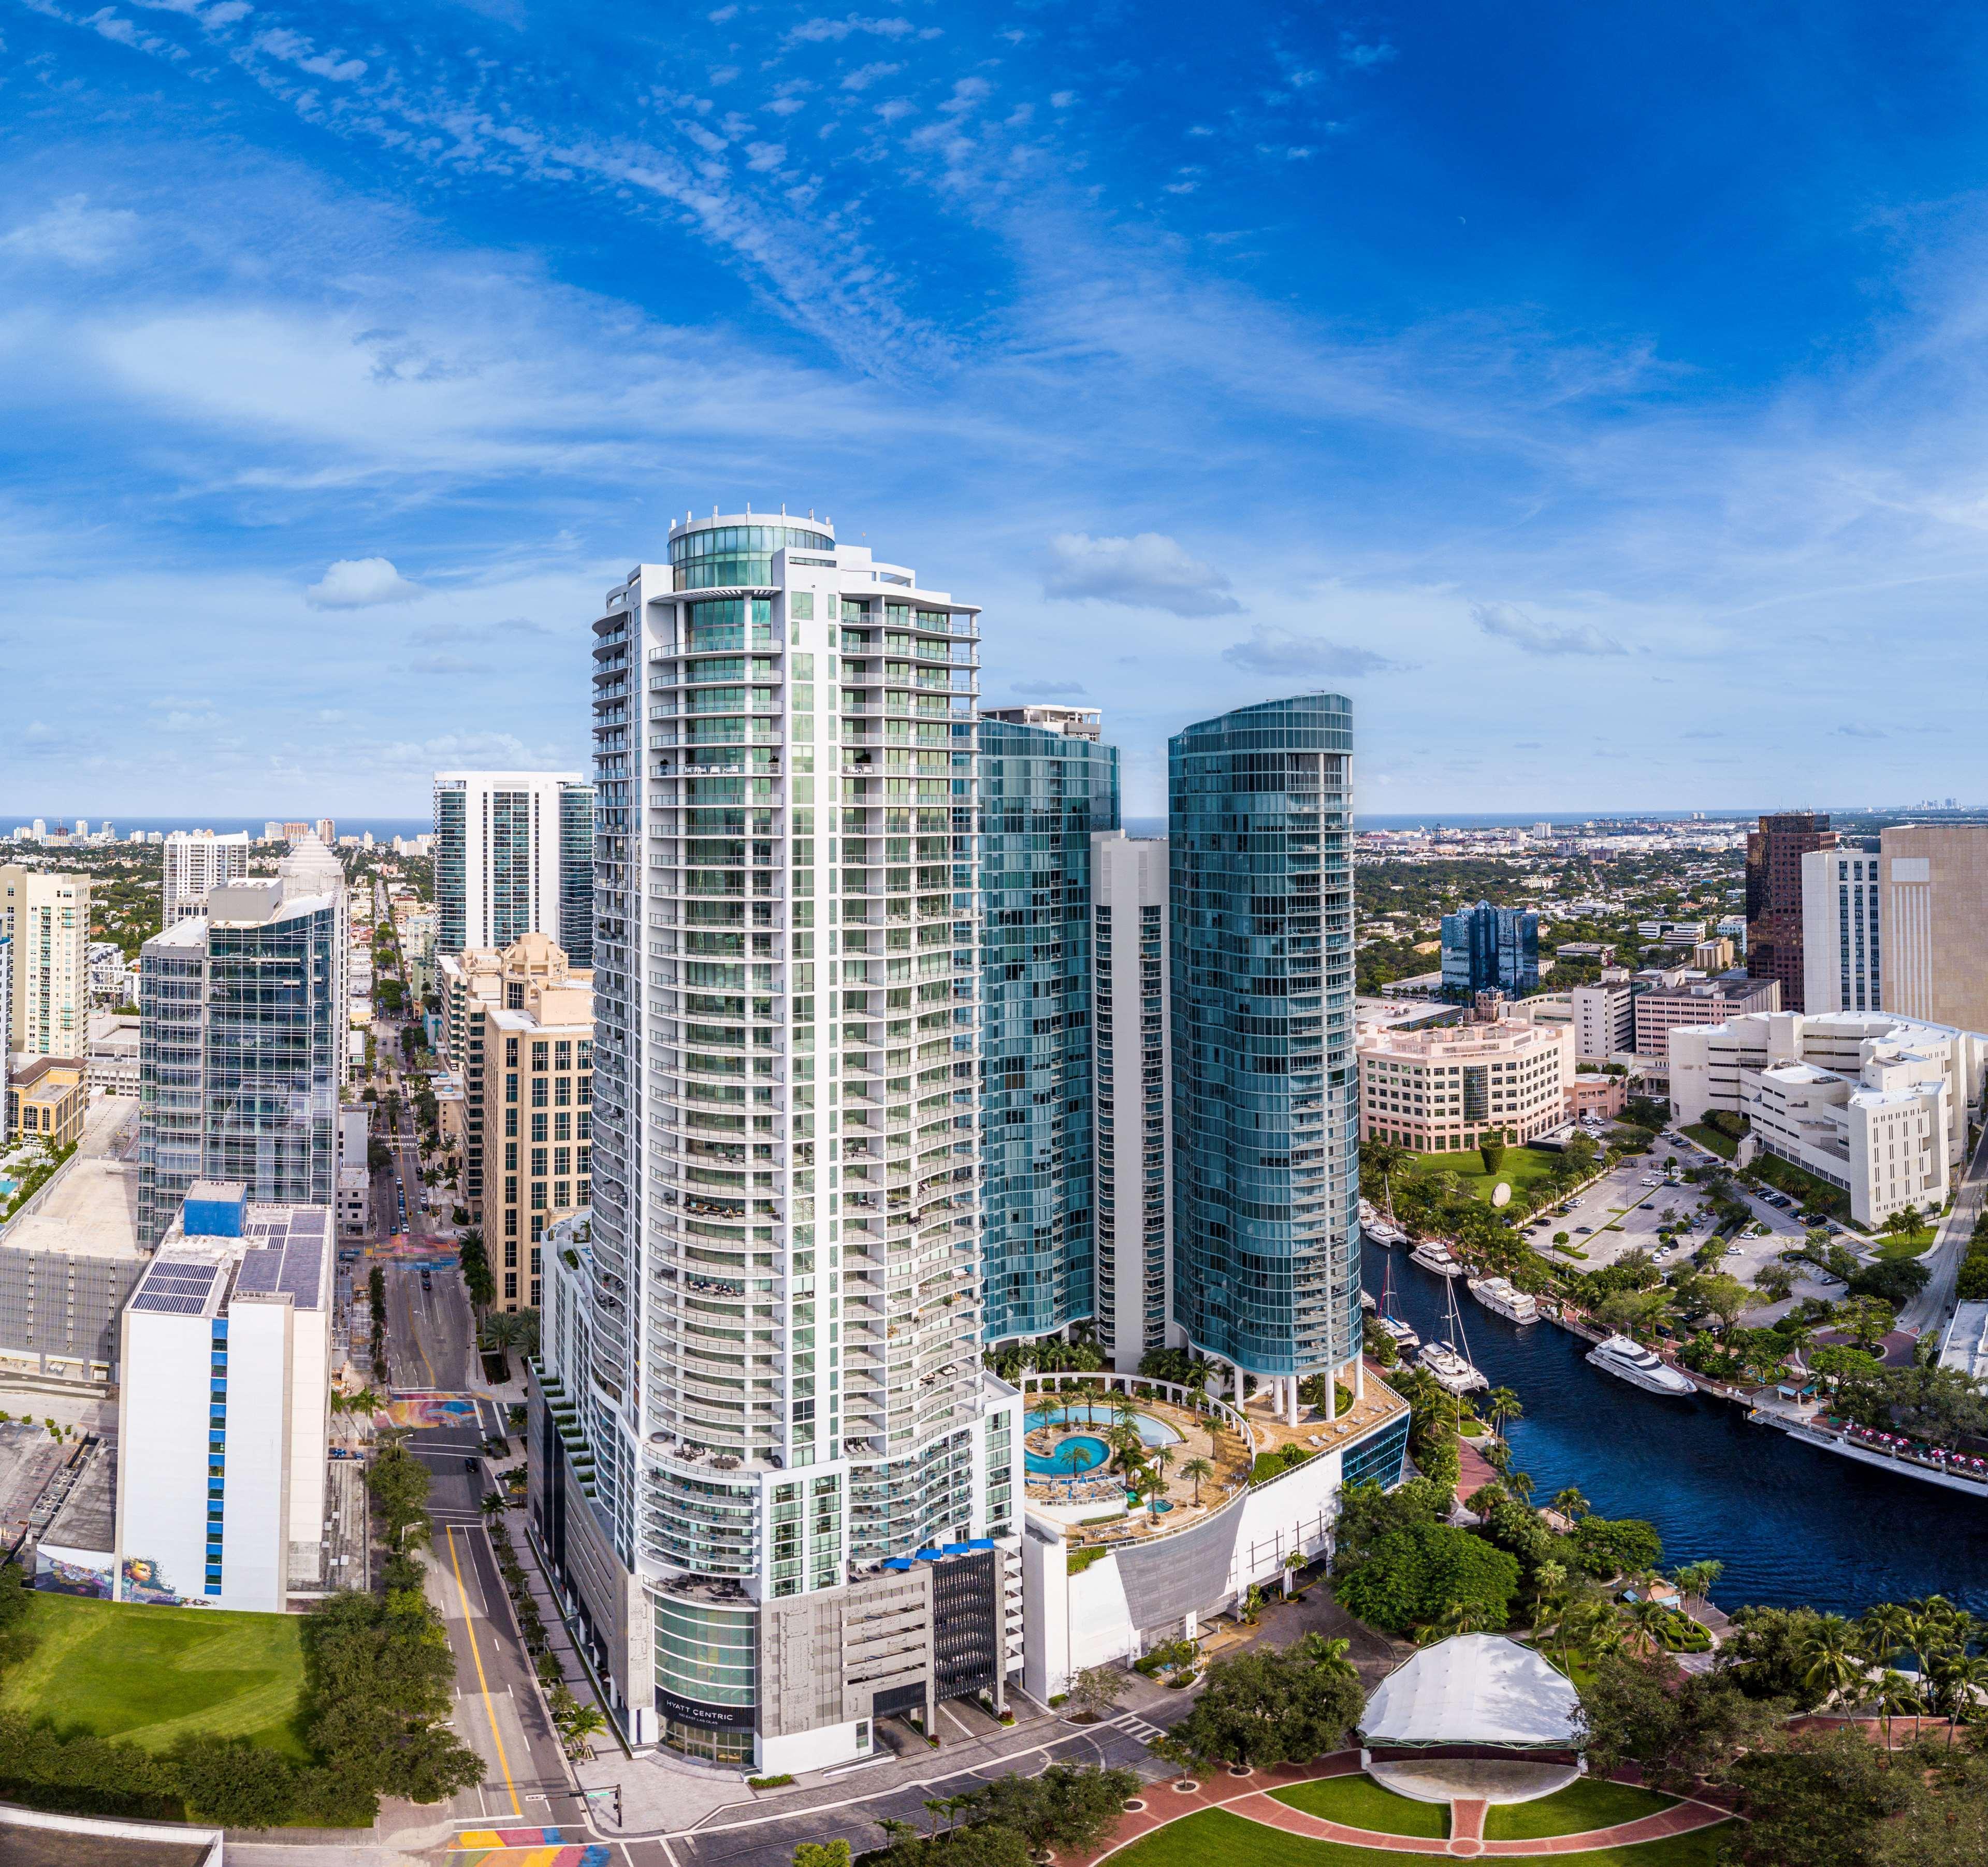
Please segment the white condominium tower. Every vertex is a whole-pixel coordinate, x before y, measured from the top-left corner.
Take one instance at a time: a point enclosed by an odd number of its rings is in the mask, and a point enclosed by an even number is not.
[[[250,838],[246,831],[223,834],[201,830],[172,831],[166,837],[163,847],[162,928],[203,912],[206,897],[212,889],[246,878]]]
[[[590,1238],[552,1249],[532,1506],[550,1551],[607,1655],[617,1709],[632,1731],[707,1757],[795,1771],[868,1753],[874,1718],[982,1689],[999,1698],[1019,1654],[1019,1396],[980,1368],[975,695],[978,610],[835,539],[827,523],[745,515],[673,524],[668,564],[637,566],[595,623],[596,878],[594,1121]],[[622,1580],[610,1600],[597,1578],[610,1561]]]
[[[84,874],[63,874],[8,865],[0,867],[0,935],[11,934],[13,948],[12,1043],[15,1050],[30,1055],[81,1059],[87,1041],[90,877]]]
[[[506,951],[530,932],[543,932],[563,949],[576,966],[588,965],[591,930],[593,799],[590,788],[577,773],[455,772],[436,773],[434,781],[437,951],[450,953],[486,949]]]

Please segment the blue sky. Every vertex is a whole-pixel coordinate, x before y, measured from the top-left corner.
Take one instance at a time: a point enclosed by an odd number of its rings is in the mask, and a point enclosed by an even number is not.
[[[583,762],[587,623],[627,565],[662,556],[670,514],[789,502],[986,607],[987,693],[1101,705],[1138,814],[1159,807],[1166,734],[1222,708],[1321,685],[1354,696],[1363,810],[1443,811],[1988,798],[1979,707],[1988,567],[1986,25],[1959,7],[1061,4],[554,7],[527,0],[303,8],[236,0],[0,1],[0,811],[420,813],[437,766]]]

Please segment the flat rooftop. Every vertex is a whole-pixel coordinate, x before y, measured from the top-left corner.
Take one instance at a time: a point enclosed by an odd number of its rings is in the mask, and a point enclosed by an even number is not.
[[[138,1164],[118,1158],[122,1148],[134,1138],[139,1104],[137,1098],[105,1097],[88,1110],[83,1136],[76,1153],[46,1188],[37,1206],[0,1231],[0,1246],[19,1250],[98,1257],[139,1258],[136,1219],[138,1192]]]
[[[41,1544],[87,1551],[110,1551],[115,1548],[114,1455],[107,1446],[100,1444],[90,1456],[69,1495],[39,1537]],[[5,1831],[0,1831],[0,1844],[4,1844]]]

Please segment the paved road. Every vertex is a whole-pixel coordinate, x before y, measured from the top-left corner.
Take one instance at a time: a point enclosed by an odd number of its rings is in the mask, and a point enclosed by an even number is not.
[[[1988,1129],[1985,1128],[1934,1246],[1922,1260],[1931,1273],[1926,1286],[1900,1313],[1899,1326],[1922,1336],[1943,1329],[1954,1306],[1957,1275],[1988,1192]]]
[[[953,1706],[976,1733],[969,1739],[948,1730],[946,1747],[924,1757],[856,1770],[804,1793],[720,1810],[693,1830],[625,1842],[628,1859],[640,1867],[671,1862],[681,1867],[788,1867],[799,1843],[847,1838],[855,1854],[888,1843],[881,1817],[928,1825],[927,1800],[967,1792],[998,1776],[1033,1774],[1055,1761],[1131,1767],[1151,1779],[1162,1772],[1140,1735],[1155,1730],[1135,1713],[1086,1729],[1040,1716],[1026,1727],[1006,1731],[965,1706]],[[610,1836],[616,1831],[604,1825],[598,1831]]]
[[[422,1288],[421,1272],[412,1265],[389,1264],[384,1267],[387,1314],[387,1348],[390,1385],[395,1388],[462,1392],[468,1388],[473,1330],[471,1308],[458,1270],[440,1267],[430,1272],[428,1288]]]
[[[550,1723],[525,1652],[478,1504],[489,1483],[480,1456],[481,1435],[437,1429],[416,1435],[411,1448],[434,1473],[430,1508],[435,1529],[429,1593],[444,1616],[456,1662],[457,1730],[486,1762],[486,1781],[455,1799],[451,1812],[461,1819],[534,1822],[573,1819],[577,1803],[559,1740]]]

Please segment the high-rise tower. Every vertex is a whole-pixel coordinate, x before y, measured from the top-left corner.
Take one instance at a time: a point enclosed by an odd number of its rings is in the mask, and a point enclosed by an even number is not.
[[[452,954],[476,949],[508,949],[529,932],[543,932],[560,945],[576,966],[588,965],[591,935],[592,794],[578,773],[461,772],[436,773],[434,783],[438,951]]]
[[[1753,976],[1779,981],[1782,1010],[1804,1010],[1806,986],[1803,911],[1802,857],[1814,851],[1835,848],[1839,840],[1827,814],[1798,812],[1761,815],[1756,829],[1746,835],[1746,872],[1748,969]]]
[[[1296,1418],[1300,1377],[1345,1370],[1357,1387],[1360,1341],[1357,1067],[1354,1057],[1350,702],[1338,695],[1314,694],[1248,707],[1190,727],[1170,741],[1170,838],[1175,1158],[1174,1315],[1192,1348],[1282,1387],[1289,1417]]]
[[[1050,1333],[1097,1314],[1093,1131],[1092,833],[1117,829],[1119,815],[1117,749],[1104,744],[1096,710],[1030,707],[987,711],[980,720],[985,1164],[984,1336],[989,1342]]]
[[[874,1717],[1004,1682],[1019,1662],[1019,1396],[980,1369],[975,682],[978,612],[813,522],[746,515],[673,525],[667,565],[638,565],[595,623],[593,681],[596,785],[593,1208],[590,1220],[549,1234],[544,1365],[534,1393],[533,1510],[607,1658],[617,1706],[633,1731],[705,1757],[793,1771],[867,1754]]]

